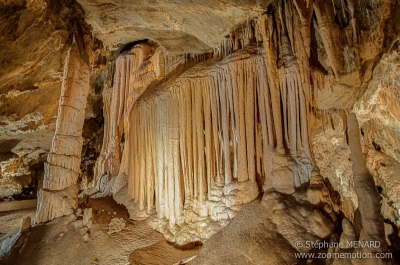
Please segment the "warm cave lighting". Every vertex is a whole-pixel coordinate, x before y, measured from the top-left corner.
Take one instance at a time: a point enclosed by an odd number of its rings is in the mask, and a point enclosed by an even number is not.
[[[277,264],[360,265],[400,265],[400,23],[400,1],[394,0],[212,0],[101,1],[97,0],[0,0],[0,264],[8,265],[123,265],[273,265]]]

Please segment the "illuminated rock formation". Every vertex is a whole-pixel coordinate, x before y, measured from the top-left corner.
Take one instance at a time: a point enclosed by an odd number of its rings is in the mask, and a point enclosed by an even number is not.
[[[103,142],[102,150],[95,172],[95,176],[101,176],[107,173],[110,177],[114,177],[119,174],[122,154],[121,145],[122,136],[124,132],[125,123],[125,117],[136,100],[150,83],[158,78],[163,78],[164,74],[162,69],[153,69],[160,66],[157,61],[156,63],[153,62],[157,56],[160,56],[160,52],[153,56],[151,61],[147,61],[145,66],[141,64],[148,59],[153,54],[155,47],[145,43],[134,46],[131,51],[126,52],[118,57],[115,63],[115,72],[113,86],[104,90],[103,94],[105,123],[105,136]]]
[[[358,197],[360,214],[362,218],[362,228],[360,234],[360,241],[375,240],[381,242],[381,248],[375,250],[377,251],[386,249],[386,245],[383,226],[383,218],[380,212],[380,202],[374,180],[372,176],[367,170],[365,160],[362,154],[360,142],[360,132],[357,120],[355,114],[351,113],[349,116],[348,122],[349,130],[350,147],[353,161],[353,169],[355,186],[355,190]],[[367,205],[361,202],[365,200],[369,202]]]
[[[45,164],[45,174],[43,187],[38,193],[38,206],[35,221],[37,223],[46,222],[55,218],[73,213],[78,205],[77,197],[78,189],[77,183],[81,159],[82,139],[82,131],[85,114],[85,109],[89,87],[90,78],[89,67],[82,57],[82,55],[79,50],[78,42],[74,41],[67,53],[65,61],[64,72],[55,133],[49,155]]]
[[[294,193],[294,188],[309,180],[311,163],[307,122],[301,123],[301,119],[307,120],[311,89],[310,83],[302,83],[301,72],[309,73],[309,66],[295,57],[289,39],[276,49],[285,53],[280,55],[281,68],[277,69],[278,59],[269,53],[264,56],[257,44],[268,41],[266,37],[277,38],[276,31],[268,32],[267,17],[245,23],[245,29],[233,31],[229,40],[224,40],[219,53],[221,63],[216,59],[196,65],[180,75],[159,85],[156,92],[144,94],[131,108],[127,102],[123,108],[128,109],[124,131],[125,139],[124,160],[128,182],[128,192],[137,208],[133,218],[142,218],[150,215],[154,209],[157,213],[158,223],[154,225],[170,239],[182,243],[192,240],[206,238],[211,234],[197,229],[195,237],[185,234],[175,238],[167,235],[180,233],[175,226],[188,226],[203,218],[213,222],[233,217],[238,205],[246,203],[256,198],[259,192],[272,188],[285,193]],[[119,60],[124,60],[126,55],[121,55],[117,61],[116,79],[126,75],[125,68],[120,65]],[[113,120],[119,120],[121,116],[110,110]],[[114,82],[113,94],[120,90],[118,83]],[[135,87],[124,87],[129,91]],[[280,102],[284,113],[282,118]],[[112,99],[118,102],[119,96]],[[294,160],[289,163],[288,156]],[[133,74],[131,80],[137,77]]]
[[[40,224],[65,215],[67,219],[82,218],[86,229],[95,227],[97,210],[78,210],[78,193],[86,200],[79,207],[91,209],[91,199],[107,196],[126,207],[132,222],[125,217],[112,215],[109,238],[125,234],[124,228],[140,222],[162,233],[168,241],[178,245],[207,243],[204,249],[213,252],[211,259],[201,252],[194,264],[250,263],[263,264],[267,245],[273,250],[268,255],[272,262],[294,264],[300,261],[291,254],[311,251],[294,245],[297,241],[314,240],[377,240],[383,243],[378,251],[398,251],[400,215],[399,178],[397,173],[400,169],[399,28],[394,17],[400,17],[400,2],[377,0],[325,0],[137,1],[59,0],[54,1],[8,1],[0,3],[0,13],[6,14],[0,25],[3,35],[0,41],[0,197],[28,191],[32,197],[39,188],[36,223]],[[85,229],[84,242],[91,245],[91,234]],[[339,253],[338,249],[329,249],[327,253]],[[218,254],[225,245],[227,254]],[[279,246],[286,248],[280,257]]]
[[[154,226],[170,240],[180,244],[206,238],[226,224],[225,220],[234,216],[240,205],[255,199],[259,192],[273,190],[292,195],[296,188],[309,181],[315,159],[310,148],[310,127],[321,118],[323,130],[326,123],[332,123],[332,113],[338,113],[342,120],[341,134],[347,140],[347,114],[350,103],[337,98],[328,106],[338,106],[339,110],[325,110],[326,87],[331,86],[330,90],[350,85],[356,87],[361,86],[359,39],[355,33],[358,21],[354,15],[355,9],[366,8],[351,2],[329,5],[321,1],[304,5],[296,1],[275,1],[269,11],[234,28],[212,55],[208,54],[199,55],[181,54],[169,57],[163,48],[143,42],[124,52],[117,58],[113,86],[104,92],[106,125],[102,155],[98,161],[95,174],[98,185],[91,193],[95,197],[113,193],[117,201],[128,206],[132,219],[143,219],[157,213]],[[309,199],[322,207],[334,220],[337,212],[342,209],[351,220],[356,205],[354,192],[342,202],[329,200],[324,182],[317,174],[312,182],[315,189],[310,189]],[[341,25],[347,27],[348,34],[345,44],[338,39],[341,30],[334,18],[339,16]],[[325,60],[316,50],[321,44],[326,54]],[[207,230],[195,228],[197,222],[204,223],[198,227],[214,227]],[[386,6],[378,6],[375,11],[379,15]],[[361,73],[368,76],[370,70]],[[381,22],[374,21],[374,27]]]

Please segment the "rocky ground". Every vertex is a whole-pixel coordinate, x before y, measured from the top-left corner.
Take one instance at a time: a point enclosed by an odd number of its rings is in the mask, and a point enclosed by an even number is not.
[[[85,207],[81,214],[66,216],[45,224],[37,225],[23,231],[14,248],[9,255],[0,260],[0,264],[38,264],[148,264],[173,264],[197,254],[201,247],[193,245],[177,248],[167,242],[161,234],[155,231],[144,221],[137,222],[129,220],[127,211],[121,206],[117,204],[110,198],[103,198],[89,201],[80,205]],[[36,208],[4,213],[0,217],[0,231],[1,235],[11,231],[18,232],[22,217],[30,216],[33,220]],[[91,221],[84,213],[88,208],[92,208],[92,216]]]

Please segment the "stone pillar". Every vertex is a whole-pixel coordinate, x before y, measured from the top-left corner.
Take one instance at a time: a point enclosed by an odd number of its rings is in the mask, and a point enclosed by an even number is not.
[[[363,156],[360,142],[359,125],[355,114],[351,113],[348,117],[349,139],[349,144],[351,152],[351,156],[353,164],[352,168],[354,176],[354,189],[358,198],[359,209],[361,216],[362,227],[359,240],[364,242],[367,241],[380,241],[380,249],[374,249],[375,251],[386,252],[387,248],[384,230],[384,220],[381,211],[380,199],[377,190],[373,177],[366,168],[366,163]]]
[[[77,42],[74,42],[67,54],[64,67],[64,76],[62,84],[55,133],[49,155],[45,164],[45,173],[43,187],[38,193],[38,202],[35,223],[40,223],[49,221],[61,216],[72,214],[78,205],[78,188],[77,181],[80,168],[82,143],[82,132],[85,116],[85,109],[90,83],[90,74],[88,65],[82,58],[79,52]]]

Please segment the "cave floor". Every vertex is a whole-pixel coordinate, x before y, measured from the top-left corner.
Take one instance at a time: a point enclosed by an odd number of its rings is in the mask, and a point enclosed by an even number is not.
[[[202,247],[193,245],[177,248],[166,241],[162,235],[154,230],[144,221],[134,221],[129,219],[127,210],[118,204],[110,197],[98,199],[91,199],[83,204],[93,209],[93,223],[90,229],[83,225],[82,217],[74,215],[62,217],[48,223],[34,226],[24,231],[9,254],[1,260],[0,264],[36,265],[65,264],[141,264],[145,265],[184,264],[179,262],[196,255]],[[30,215],[33,219],[35,208],[15,211],[0,215],[0,232],[3,237],[7,232],[10,234],[18,232],[22,217]],[[108,234],[110,221],[114,218],[123,218],[126,222],[125,228],[116,233]]]

